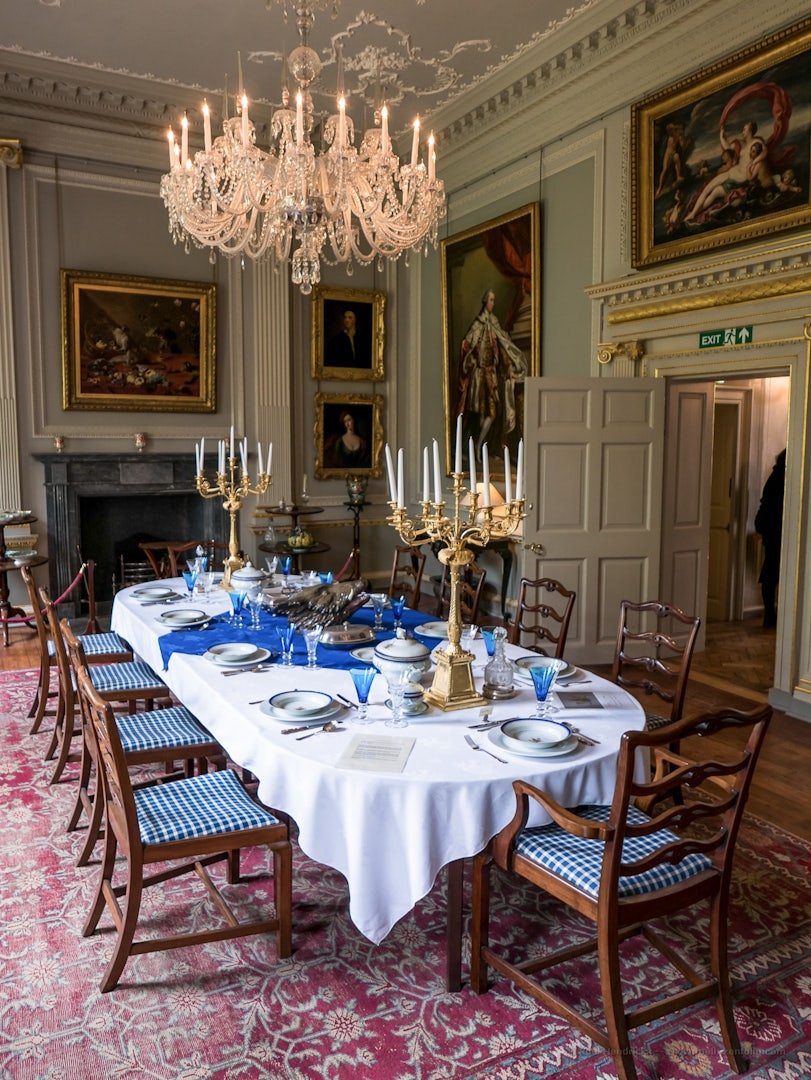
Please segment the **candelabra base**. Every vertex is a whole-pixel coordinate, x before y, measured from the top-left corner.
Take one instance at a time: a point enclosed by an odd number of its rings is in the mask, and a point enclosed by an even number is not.
[[[448,650],[439,650],[436,654],[436,669],[431,687],[426,692],[424,696],[425,701],[445,711],[477,707],[485,704],[485,699],[475,689],[471,665],[474,658],[472,654],[461,650],[453,655]]]

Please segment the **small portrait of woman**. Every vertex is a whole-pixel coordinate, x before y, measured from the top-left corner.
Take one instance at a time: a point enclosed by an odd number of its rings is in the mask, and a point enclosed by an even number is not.
[[[325,394],[318,393],[316,397],[315,439],[317,452],[316,478],[339,477],[358,473],[379,476],[378,461],[382,445],[382,399],[381,395]]]

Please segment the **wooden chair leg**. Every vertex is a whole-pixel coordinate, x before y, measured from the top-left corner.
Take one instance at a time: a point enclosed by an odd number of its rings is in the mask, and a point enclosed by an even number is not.
[[[100,918],[106,907],[105,890],[105,885],[111,882],[111,878],[114,870],[117,848],[117,842],[112,829],[105,829],[105,841],[94,899],[82,930],[82,936],[89,937],[94,933]]]
[[[57,742],[58,754],[55,766],[49,782],[52,785],[58,782],[67,764],[71,761],[76,761],[80,760],[76,752],[72,750],[72,743],[75,732],[75,721],[74,710],[65,708],[61,725],[55,733]]]
[[[277,953],[279,960],[290,957],[292,950],[292,906],[291,902],[292,886],[292,848],[287,844],[274,849],[274,876],[273,883],[276,912],[279,922],[277,934]]]
[[[619,962],[619,939],[615,931],[598,928],[598,946],[599,966],[606,1028],[613,1065],[619,1080],[639,1080],[633,1058],[630,1044],[623,1000]]]
[[[490,873],[492,859],[485,854],[476,857],[473,862],[472,889],[471,944],[471,987],[476,994],[486,993],[488,981],[488,967],[481,954],[482,949],[489,944]]]
[[[739,1074],[747,1071],[750,1063],[744,1056],[740,1043],[734,1016],[729,982],[726,897],[715,896],[711,906],[710,929],[710,947],[711,969],[717,983],[716,1004],[721,1032],[728,1060],[732,1069]]]
[[[139,859],[130,852],[127,859],[127,877],[123,901],[122,917],[118,927],[118,938],[111,958],[100,984],[100,992],[106,993],[114,989],[122,973],[130,954],[137,924],[143,890],[143,867]],[[108,882],[107,887],[112,892],[112,882]]]

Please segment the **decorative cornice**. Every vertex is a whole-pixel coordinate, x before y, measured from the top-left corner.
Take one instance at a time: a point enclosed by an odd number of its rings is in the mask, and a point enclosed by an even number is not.
[[[23,155],[21,141],[18,139],[6,139],[0,138],[0,164],[10,168],[21,168],[23,161]]]

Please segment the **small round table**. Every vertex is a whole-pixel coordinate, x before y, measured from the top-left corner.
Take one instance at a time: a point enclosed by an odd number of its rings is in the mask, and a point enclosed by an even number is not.
[[[305,555],[321,554],[330,550],[331,546],[321,542],[315,542],[305,547],[292,547],[285,541],[281,541],[274,544],[261,543],[257,546],[261,551],[283,557],[290,556],[292,560],[290,573],[299,574],[299,558]]]

